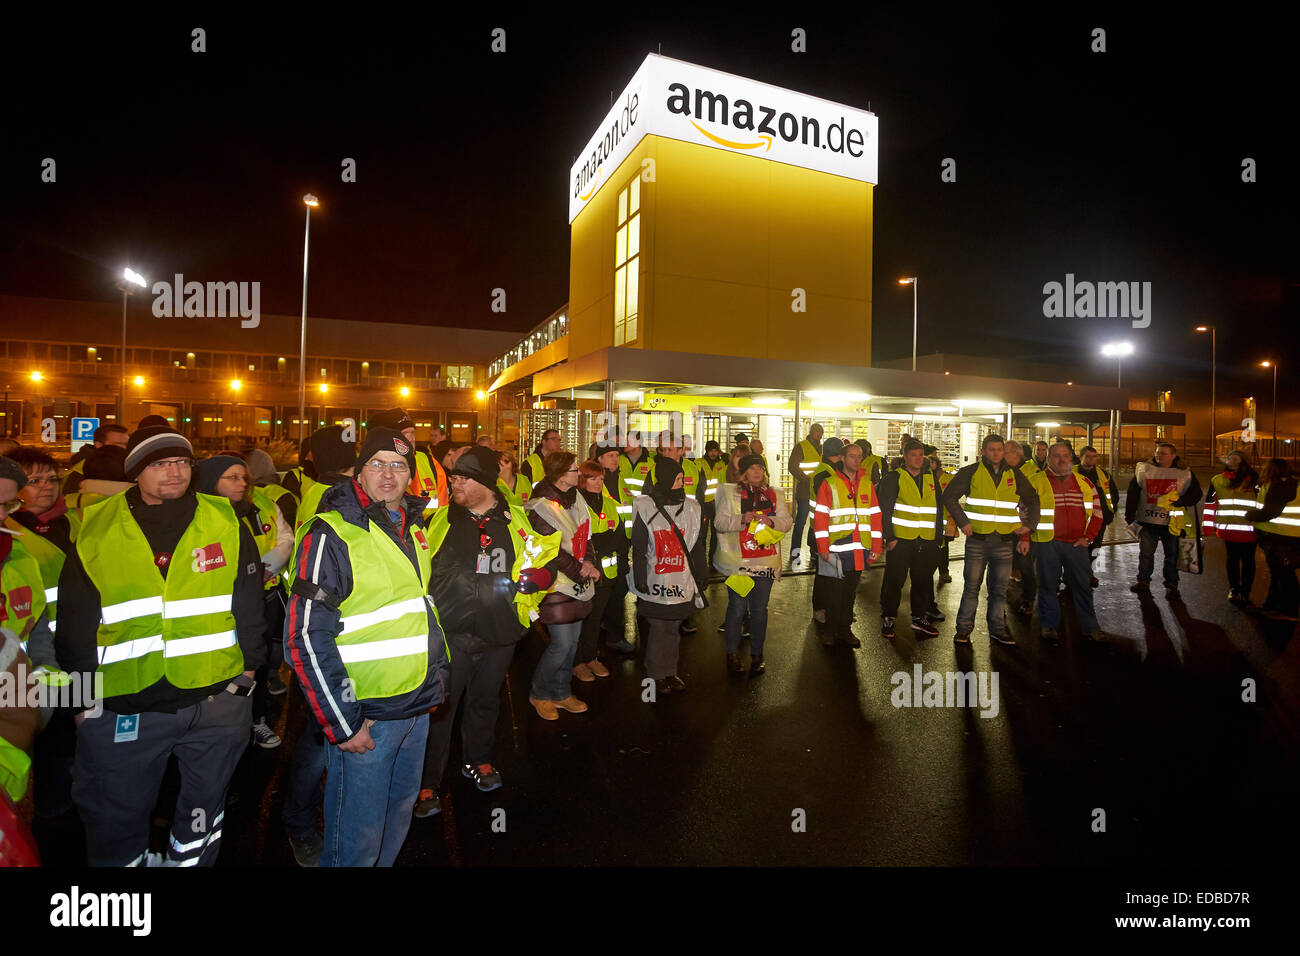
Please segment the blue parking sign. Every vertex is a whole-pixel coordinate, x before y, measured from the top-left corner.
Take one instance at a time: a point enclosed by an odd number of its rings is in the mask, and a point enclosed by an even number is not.
[[[99,428],[100,418],[92,418],[74,417],[71,421],[71,449],[74,454],[85,445],[92,443],[94,432]]]

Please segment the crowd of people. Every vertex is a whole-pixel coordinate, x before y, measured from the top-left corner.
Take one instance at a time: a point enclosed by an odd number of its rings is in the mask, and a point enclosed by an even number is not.
[[[907,435],[892,462],[814,425],[785,462],[794,490],[789,502],[756,440],[740,434],[728,450],[713,440],[693,459],[682,435],[606,434],[580,458],[553,428],[521,462],[490,441],[416,443],[414,422],[400,407],[373,415],[359,444],[338,425],[319,429],[301,444],[299,464],[281,474],[264,449],[244,448],[197,459],[189,440],[155,415],[133,430],[106,425],[66,470],[40,447],[13,446],[0,461],[1,672],[30,664],[30,679],[51,687],[92,680],[102,709],[46,707],[0,713],[0,788],[15,802],[30,788],[37,815],[80,817],[91,865],[211,865],[219,853],[229,780],[246,748],[283,745],[267,720],[268,700],[297,684],[312,718],[288,760],[282,819],[298,863],[310,866],[390,865],[414,818],[440,814],[455,717],[460,712],[461,774],[486,793],[504,785],[493,758],[501,687],[520,641],[535,630],[546,638],[530,679],[529,703],[541,721],[588,711],[574,686],[609,678],[608,659],[644,652],[646,700],[658,703],[688,690],[679,670],[681,638],[694,633],[714,571],[723,579],[727,604],[721,625],[729,673],[763,675],[769,601],[784,568],[783,538],[794,564],[815,569],[811,614],[823,645],[862,646],[853,629],[864,572],[880,561],[880,636],[895,639],[905,584],[909,591],[907,626],[921,639],[936,637],[945,618],[936,601],[935,582],[948,583],[950,542],[964,537],[963,590],[952,633],[956,645],[970,645],[982,593],[990,640],[1014,645],[1006,614],[1037,615],[1042,639],[1057,643],[1066,625],[1060,595],[1068,593],[1078,630],[1090,641],[1106,641],[1093,606],[1093,556],[1119,511],[1118,487],[1091,449],[1041,442],[1030,449],[988,434],[976,462],[945,473],[935,449]],[[1244,452],[1234,452],[1210,484],[1201,531],[1225,540],[1231,602],[1249,608],[1257,545],[1264,550],[1271,581],[1260,615],[1295,622],[1300,598],[1300,500],[1296,475],[1279,459],[1257,476]],[[1172,445],[1161,441],[1128,485],[1123,519],[1140,546],[1135,592],[1147,596],[1159,549],[1166,599],[1177,601],[1181,543],[1196,534],[1201,487]],[[150,822],[162,775],[174,756],[181,781],[166,850],[150,851]]]

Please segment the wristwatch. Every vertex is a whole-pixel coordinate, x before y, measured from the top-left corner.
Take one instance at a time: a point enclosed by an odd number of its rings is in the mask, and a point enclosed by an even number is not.
[[[245,676],[241,674],[227,685],[226,691],[237,696],[250,696],[256,685],[256,680]]]

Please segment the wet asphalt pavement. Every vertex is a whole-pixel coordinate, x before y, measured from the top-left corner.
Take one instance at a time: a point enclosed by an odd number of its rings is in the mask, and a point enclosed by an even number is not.
[[[1081,641],[1067,600],[1060,646],[1043,643],[1036,622],[1008,614],[1016,646],[991,645],[980,608],[972,647],[952,643],[963,564],[952,562],[954,581],[937,592],[946,619],[937,638],[918,640],[908,626],[906,589],[894,641],[881,639],[878,598],[882,571],[865,573],[856,608],[860,650],[823,647],[810,617],[811,575],[787,576],[772,592],[765,676],[729,675],[719,624],[726,609],[724,585],[713,584],[695,635],[682,638],[680,674],[689,690],[656,703],[642,702],[642,662],[603,654],[612,676],[574,688],[591,709],[544,723],[527,703],[529,677],[544,644],[536,630],[520,643],[503,692],[495,761],[506,786],[487,795],[459,776],[458,734],[449,766],[442,815],[414,821],[397,865],[939,865],[1248,863],[1272,846],[1295,845],[1300,694],[1294,624],[1255,619],[1227,603],[1221,542],[1206,541],[1206,574],[1182,576],[1182,603],[1131,594],[1138,556],[1136,544],[1107,545],[1098,556],[1097,616],[1114,641],[1101,647]],[[287,757],[309,716],[296,687],[272,701],[269,721],[286,742],[277,750],[249,749],[232,783],[239,797],[227,812],[220,865],[295,865],[278,816]],[[982,718],[979,707],[896,707],[891,704],[892,676],[920,664],[924,671],[997,671],[997,715]],[[81,864],[75,828],[37,829],[46,863]],[[1261,556],[1253,597],[1262,601],[1268,578]],[[1242,702],[1244,679],[1256,682],[1256,702]],[[1105,811],[1105,832],[1093,832],[1098,810]]]

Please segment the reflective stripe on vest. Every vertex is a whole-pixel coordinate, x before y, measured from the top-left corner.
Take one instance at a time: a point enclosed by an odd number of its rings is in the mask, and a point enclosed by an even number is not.
[[[602,484],[602,510],[598,512],[591,509],[584,496],[583,501],[587,508],[591,536],[618,529],[622,523],[621,513],[623,507],[609,493],[607,488]],[[601,556],[599,567],[606,578],[613,579],[617,574],[617,554]]]
[[[898,474],[898,496],[891,516],[895,537],[901,540],[913,540],[919,537],[924,540],[934,540],[939,506],[933,473],[927,470],[922,478],[924,491],[918,490],[914,478],[903,468]]]
[[[1007,468],[995,487],[993,478],[982,461],[977,465],[973,474],[964,507],[974,533],[982,534],[997,533],[1006,534],[1022,524],[1018,513],[1019,497],[1014,469]]]
[[[430,628],[427,612],[434,607],[427,595],[432,553],[425,534],[416,535],[419,524],[408,524],[406,531],[407,543],[417,559],[418,572],[407,552],[382,528],[367,516],[367,529],[358,528],[335,510],[316,514],[312,520],[326,522],[345,544],[352,569],[353,590],[339,605],[341,629],[334,640],[357,700],[397,697],[421,687],[428,676]],[[310,527],[304,525],[297,537],[299,544]]]
[[[829,475],[835,473],[836,469],[830,464],[823,462],[818,462],[809,473],[809,496],[808,501],[810,509],[816,509],[818,505],[816,496],[815,481],[818,474],[825,474]]]
[[[805,476],[811,478],[813,473],[822,462],[822,457],[818,449],[808,440],[804,439],[800,441],[798,448],[800,452],[800,459],[798,466]]]
[[[449,503],[445,470],[425,453],[417,450],[415,454],[416,470],[408,487],[408,493],[431,499],[425,509],[425,516],[427,521],[430,512]]]
[[[1032,540],[1036,542],[1051,541],[1054,537],[1055,498],[1052,484],[1045,472],[1038,472],[1030,482],[1038,494],[1040,503],[1040,515],[1039,522],[1032,535]],[[1084,524],[1085,532],[1091,520],[1093,511],[1092,499],[1097,490],[1090,480],[1079,474],[1071,472],[1079,486],[1084,510]]]
[[[99,671],[103,676],[105,698],[140,692],[165,677],[173,686],[184,689],[207,687],[237,676],[245,667],[237,639],[231,601],[239,570],[239,525],[229,500],[198,493],[194,517],[181,535],[164,579],[156,565],[154,554],[122,494],[113,496],[87,509],[84,530],[76,546],[87,575],[101,596],[101,621],[97,631]]]
[[[819,510],[828,515],[830,523],[827,532],[820,534],[814,531],[814,537],[827,537],[831,553],[870,550],[873,539],[871,518],[880,511],[875,499],[874,491],[868,475],[859,470],[856,497],[851,495],[844,475],[838,469],[832,469],[827,481],[831,486],[832,504],[829,508],[818,505]]]
[[[56,629],[58,589],[58,581],[67,555],[56,545],[30,529],[24,527],[11,517],[4,521],[4,527],[15,532],[14,540],[37,564],[39,571],[38,577],[41,582],[45,608],[51,630]],[[0,615],[4,615],[4,609],[0,606]]]
[[[1281,514],[1270,521],[1256,523],[1255,527],[1260,531],[1291,537],[1300,537],[1300,484],[1298,484],[1296,495],[1283,509]],[[1260,489],[1260,501],[1264,500],[1267,496],[1268,486],[1266,485]]]

